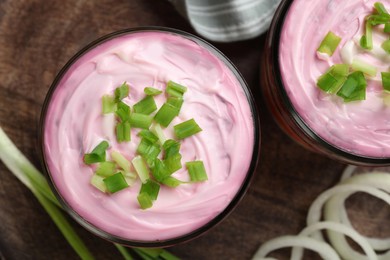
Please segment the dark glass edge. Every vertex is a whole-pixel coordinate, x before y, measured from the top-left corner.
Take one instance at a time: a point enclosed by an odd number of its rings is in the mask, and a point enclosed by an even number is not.
[[[131,247],[160,248],[172,246],[190,241],[202,235],[218,224],[229,215],[242,199],[249,187],[254,175],[257,165],[260,152],[260,121],[257,107],[250,89],[243,77],[233,63],[220,51],[215,47],[206,41],[192,34],[176,29],[157,26],[147,26],[145,27],[140,27],[124,29],[105,35],[89,43],[75,54],[62,68],[56,76],[48,91],[42,107],[38,130],[38,146],[42,168],[52,190],[59,202],[68,214],[79,224],[90,232],[99,237],[112,242]],[[155,241],[148,241],[130,240],[110,234],[100,229],[87,221],[68,205],[59,193],[50,175],[44,150],[44,141],[45,121],[48,108],[52,97],[58,84],[71,66],[81,57],[87,52],[100,44],[117,37],[124,35],[143,31],[148,32],[148,31],[165,32],[175,34],[196,42],[206,48],[224,62],[234,75],[239,82],[246,96],[251,109],[254,131],[254,143],[251,161],[247,174],[240,188],[232,200],[224,210],[206,224],[188,234],[170,239]]]
[[[293,0],[283,0],[280,4],[278,9],[274,17],[273,25],[268,33],[272,33],[269,39],[273,45],[269,46],[271,50],[271,55],[273,71],[273,75],[280,91],[282,100],[287,109],[290,113],[293,120],[306,136],[323,146],[326,151],[332,154],[338,155],[332,158],[341,160],[347,163],[358,165],[383,166],[390,165],[390,158],[378,158],[360,155],[352,153],[337,147],[329,143],[314,132],[305,122],[295,109],[286,92],[283,84],[279,64],[279,43],[281,34],[281,30],[290,6],[293,2]]]

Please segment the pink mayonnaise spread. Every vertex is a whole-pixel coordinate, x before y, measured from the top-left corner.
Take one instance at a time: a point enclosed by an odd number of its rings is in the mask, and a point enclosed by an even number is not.
[[[390,157],[390,106],[386,105],[386,98],[388,94],[383,91],[380,71],[389,71],[389,56],[380,47],[381,43],[389,37],[383,33],[383,27],[374,28],[374,49],[370,53],[359,47],[359,41],[364,32],[364,20],[366,16],[372,13],[374,4],[377,0],[295,0],[291,5],[282,28],[279,49],[279,61],[283,84],[294,108],[308,126],[323,139],[329,143],[348,152],[362,156],[379,158]],[[332,65],[338,63],[348,63],[357,58],[377,67],[379,73],[374,77],[367,77],[367,87],[366,100],[346,103],[340,97],[322,92],[316,85],[317,79]],[[330,31],[343,38],[333,56],[325,59],[317,56],[316,51],[324,37]],[[389,11],[390,9],[390,1],[381,1]]]
[[[85,220],[100,229],[122,239],[146,241],[166,240],[184,235],[201,227],[213,219],[227,207],[241,187],[250,166],[254,145],[254,123],[251,108],[240,83],[227,65],[205,47],[185,37],[171,33],[155,31],[142,31],[120,36],[100,44],[81,56],[65,73],[54,92],[48,106],[44,128],[44,152],[48,169],[55,186],[67,204]],[[93,168],[83,163],[83,154],[89,152],[104,139],[110,143],[107,158],[112,150],[120,151],[129,161],[134,158],[139,140],[137,134],[141,129],[132,128],[132,141],[128,143],[117,143],[115,133],[115,119],[113,114],[102,115],[101,100],[103,95],[110,94],[125,81],[130,85],[130,94],[123,101],[131,106],[145,96],[143,90],[148,86],[163,90],[169,80],[185,85],[188,89],[184,96],[184,103],[178,117],[164,130],[167,138],[174,138],[172,126],[194,117],[203,131],[184,140],[181,145],[182,163],[194,160],[203,160],[208,176],[208,181],[194,184],[183,184],[175,188],[161,187],[159,195],[152,208],[145,210],[140,209],[137,199],[141,184],[138,178],[134,186],[110,195],[101,192],[90,184]],[[184,166],[172,176],[185,181],[189,180],[188,172]],[[164,103],[166,98],[163,94],[155,97],[158,108]]]

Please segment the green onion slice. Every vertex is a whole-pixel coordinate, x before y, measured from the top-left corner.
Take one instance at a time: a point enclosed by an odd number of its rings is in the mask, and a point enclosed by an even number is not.
[[[373,46],[372,30],[372,26],[370,22],[366,22],[365,31],[366,40],[365,38],[365,44],[364,48],[370,50],[372,50]]]
[[[135,113],[145,114],[148,115],[157,110],[157,107],[153,97],[151,96],[147,96],[141,100],[135,104],[134,104],[133,108]]]
[[[319,77],[318,81],[317,82],[317,86],[324,91],[328,93],[336,93],[345,81],[347,77],[349,70],[349,68],[347,64],[335,64],[326,71],[326,73]]]
[[[162,126],[166,128],[179,113],[180,110],[176,107],[171,104],[167,103],[164,103],[160,108],[154,117],[154,120]]]
[[[167,176],[169,177],[164,178],[161,183],[167,186],[172,188],[176,188],[178,186],[183,183],[183,182],[171,176]]]
[[[124,121],[126,122],[118,122],[116,126],[116,133],[117,141],[120,142],[127,142],[131,141],[131,126],[129,121]]]
[[[107,189],[110,193],[114,193],[124,189],[128,187],[128,185],[123,175],[119,172],[111,176],[104,178],[103,180],[106,185]]]
[[[156,143],[159,139],[154,133],[148,130],[142,129],[144,130],[142,130],[138,133],[138,137],[139,136],[147,140],[151,143]]]
[[[107,192],[107,188],[106,185],[103,180],[104,180],[104,177],[100,176],[96,174],[94,174],[91,178],[90,182],[94,187],[98,189],[102,192],[104,193]]]
[[[154,162],[154,164],[151,170],[152,172],[153,177],[158,181],[161,182],[170,175],[170,173],[163,161],[159,160],[161,159],[156,158]]]
[[[149,195],[146,193],[140,193],[137,197],[137,199],[141,208],[144,209],[151,208],[153,206],[153,202]]]
[[[150,179],[143,183],[140,190],[140,193],[147,193],[152,200],[156,200],[157,199],[160,188],[160,185],[156,182]]]
[[[385,41],[384,41],[381,46],[383,50],[384,49],[389,55],[390,53],[390,39],[389,39]]]
[[[161,145],[163,145],[165,143],[166,139],[163,129],[162,129],[160,124],[153,124],[151,128],[151,130],[158,138]]]
[[[383,14],[379,15],[372,15],[368,16],[367,20],[366,22],[373,26],[374,26],[387,23],[389,20],[390,19],[390,15],[388,14]]]
[[[166,166],[166,167],[170,174],[171,174],[182,168],[181,159],[182,157],[180,153],[177,153],[173,155],[165,159],[164,158],[164,163]]]
[[[147,87],[145,88],[144,89],[144,93],[149,96],[153,96],[161,94],[162,92],[161,90],[151,87]]]
[[[121,101],[120,100],[117,104],[117,111],[116,109],[115,113],[121,120],[122,121],[126,121],[130,118],[130,114],[131,110],[129,106],[123,102]]]
[[[130,187],[134,185],[137,179],[137,174],[136,174],[132,172],[121,172],[121,173],[124,177],[127,183]]]
[[[351,65],[351,68],[355,71],[360,71],[370,76],[375,77],[377,73],[377,71],[376,67],[369,64],[358,59],[354,59]]]
[[[117,172],[116,169],[116,165],[114,162],[104,161],[106,162],[101,162],[98,167],[95,173],[98,175],[103,177],[107,177],[113,175]]]
[[[130,170],[131,165],[130,161],[125,158],[119,151],[112,151],[111,153],[111,157],[113,161],[117,164],[126,172],[130,172],[131,168]]]
[[[146,139],[144,138],[142,138],[140,143],[137,149],[137,151],[146,161],[149,166],[153,166],[154,162],[154,161],[157,157],[160,154],[161,150],[160,146],[154,143],[152,143]]]
[[[190,176],[190,180],[194,182],[200,182],[208,180],[208,177],[204,166],[203,161],[193,161],[189,162],[186,162],[186,166],[188,170]]]
[[[177,108],[178,109],[178,113],[180,112],[182,105],[184,101],[183,98],[173,97],[168,97],[167,101],[166,103],[171,105]]]
[[[107,141],[103,141],[97,145],[92,151],[93,152],[85,154],[83,159],[85,164],[91,164],[99,162],[104,162],[106,159],[106,151],[109,146],[108,142]]]
[[[390,33],[390,22],[386,22],[388,23],[385,23],[384,30],[385,33]]]
[[[333,32],[329,31],[322,41],[317,51],[321,53],[325,53],[329,55],[331,57],[338,46],[341,40],[341,38],[335,34]]]
[[[384,90],[389,91],[390,91],[390,72],[381,72],[382,83]]]
[[[359,71],[355,71],[349,75],[347,79],[341,88],[337,93],[337,95],[343,98],[345,102],[355,101],[360,100],[364,100],[366,96],[366,89],[367,83],[363,73]]]
[[[109,95],[104,95],[102,98],[102,110],[103,114],[114,113],[116,111],[117,107],[117,105],[114,97]]]
[[[166,92],[169,96],[181,98],[187,90],[187,88],[186,87],[172,81],[168,81],[166,89]]]
[[[130,116],[130,123],[132,127],[145,129],[149,129],[153,119],[151,116],[143,114],[137,113],[132,113]]]
[[[177,138],[182,139],[186,138],[200,132],[202,130],[199,126],[195,121],[194,119],[191,119],[184,122],[174,126],[174,131]]]
[[[115,97],[116,101],[120,101],[121,100],[129,95],[129,87],[127,83],[125,81],[121,86],[115,89]]]
[[[133,158],[132,162],[133,166],[137,173],[142,183],[144,183],[150,178],[149,174],[149,170],[144,160],[141,156],[137,156]]]
[[[172,139],[169,139],[165,141],[163,145],[163,148],[165,152],[164,158],[168,158],[174,156],[174,155],[179,153],[181,144],[177,141]]]
[[[388,14],[388,12],[382,3],[378,2],[376,2],[375,4],[374,2],[374,7],[378,13],[378,14],[383,15]]]

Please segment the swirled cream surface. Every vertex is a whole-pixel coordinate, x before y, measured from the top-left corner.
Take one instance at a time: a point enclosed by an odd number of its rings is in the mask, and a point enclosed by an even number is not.
[[[368,157],[381,158],[390,157],[390,107],[385,104],[380,72],[389,70],[389,57],[380,47],[381,43],[389,37],[383,33],[383,27],[374,28],[374,48],[372,52],[368,52],[360,48],[359,39],[364,33],[364,20],[366,16],[372,13],[374,4],[377,0],[295,0],[291,5],[282,28],[279,49],[279,61],[282,80],[287,93],[295,109],[308,126],[319,136],[334,146],[351,153]],[[317,79],[332,65],[338,63],[350,63],[355,57],[377,67],[378,72],[376,77],[366,77],[367,81],[366,100],[346,103],[338,96],[324,93],[316,85]],[[332,58],[317,57],[316,51],[324,37],[330,31],[343,38]],[[386,8],[390,11],[390,1],[382,1]]]
[[[174,238],[184,235],[201,227],[213,219],[227,207],[242,185],[250,166],[254,145],[254,122],[248,100],[239,82],[228,66],[205,47],[183,36],[164,32],[145,31],[132,33],[115,38],[100,44],[80,57],[64,74],[53,94],[47,110],[44,132],[44,151],[47,165],[54,183],[60,194],[71,208],[87,221],[98,228],[113,235],[129,240],[154,241]],[[129,161],[135,156],[139,140],[137,134],[141,129],[132,129],[132,141],[128,143],[116,143],[114,115],[102,115],[101,100],[103,95],[112,94],[116,88],[126,81],[130,86],[130,94],[123,101],[131,106],[144,97],[143,89],[148,86],[163,90],[169,80],[185,85],[188,89],[184,96],[184,103],[178,117],[164,130],[167,138],[174,138],[173,125],[194,118],[203,131],[182,141],[181,149],[183,168],[172,175],[178,179],[188,181],[189,177],[184,162],[203,159],[209,180],[204,182],[195,184],[183,184],[175,188],[161,187],[159,195],[152,208],[145,210],[140,209],[137,199],[141,184],[139,180],[131,187],[110,195],[101,192],[89,183],[94,169],[83,163],[83,154],[89,152],[104,139],[111,144],[106,156],[113,150],[120,151]],[[165,101],[166,97],[162,94],[154,98],[159,108]]]

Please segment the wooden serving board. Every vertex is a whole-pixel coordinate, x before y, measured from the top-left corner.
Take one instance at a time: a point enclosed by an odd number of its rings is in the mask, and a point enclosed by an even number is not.
[[[168,1],[118,0],[87,1],[83,0],[52,1],[36,0],[0,0],[0,125],[22,151],[37,167],[41,169],[37,148],[37,134],[41,108],[48,89],[56,74],[71,56],[89,42],[108,33],[124,28],[151,25],[172,27],[194,33],[187,21],[178,14]],[[253,91],[260,113],[262,141],[259,162],[254,179],[247,194],[231,215],[219,225],[203,236],[187,243],[170,248],[173,253],[184,259],[250,259],[260,244],[276,236],[287,234],[297,234],[305,225],[305,218],[309,205],[320,193],[337,182],[344,165],[305,150],[287,137],[276,125],[264,105],[260,91],[259,78],[259,65],[265,37],[263,36],[253,40],[237,43],[215,45],[231,59],[242,73]],[[76,255],[43,209],[30,192],[0,163],[0,259],[78,259]],[[70,221],[98,259],[121,259],[118,251],[108,242],[96,237]],[[369,233],[378,228],[380,224],[387,225],[390,218],[389,210],[385,211],[380,208],[380,216],[359,214],[363,210],[355,209],[355,225]],[[281,250],[278,255],[283,259],[288,256],[288,250]],[[357,206],[365,208],[368,204],[357,200]]]

